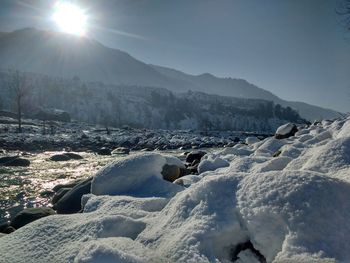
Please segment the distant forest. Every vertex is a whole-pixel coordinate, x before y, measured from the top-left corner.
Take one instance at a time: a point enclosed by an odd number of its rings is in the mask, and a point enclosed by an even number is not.
[[[175,93],[163,88],[122,85],[110,85],[99,82],[83,82],[77,77],[69,79],[54,78],[42,75],[21,73],[23,78],[24,88],[27,89],[22,99],[23,112],[26,116],[33,117],[40,111],[56,109],[65,111],[75,120],[117,127],[125,125],[142,128],[167,129],[231,130],[254,131],[272,131],[279,125],[286,122],[294,122],[301,123],[305,122],[296,111],[289,107],[285,108],[270,101],[219,96],[190,91],[183,93]],[[13,80],[10,73],[3,71],[0,75],[0,109],[16,112],[16,91],[11,84]]]

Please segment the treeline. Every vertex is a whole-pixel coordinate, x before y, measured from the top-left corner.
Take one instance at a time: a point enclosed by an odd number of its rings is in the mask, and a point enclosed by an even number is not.
[[[298,123],[305,123],[307,120],[302,119],[298,113],[298,112],[289,107],[284,107],[271,101],[247,99],[239,99],[247,102],[245,103],[240,102],[240,107],[236,104],[237,98],[233,98],[230,103],[229,97],[223,100],[222,101],[220,96],[208,95],[198,92],[189,92],[180,96],[176,96],[172,93],[163,95],[156,92],[157,91],[152,91],[151,96],[151,104],[158,108],[166,109],[166,114],[169,118],[180,119],[184,118],[186,116],[194,116],[204,112],[209,112],[213,114],[222,114],[233,117],[236,116],[248,116],[250,117],[267,119],[272,118]],[[203,95],[213,99],[209,100],[204,100],[200,98],[204,96]],[[202,96],[195,96],[199,94]]]
[[[186,93],[177,94],[163,88],[145,87],[122,85],[108,85],[101,82],[84,82],[77,78],[69,79],[53,78],[46,76],[30,74],[27,80],[30,90],[23,100],[22,108],[25,115],[33,116],[43,109],[58,109],[68,112],[73,119],[90,123],[116,127],[126,125],[142,128],[163,129],[237,130],[248,131],[272,131],[278,126],[286,121],[295,122],[305,122],[296,111],[288,107],[284,108],[279,105],[269,101],[254,99],[246,99],[220,96],[190,91]],[[0,109],[14,111],[15,93],[7,84],[9,77],[6,73],[0,73]]]

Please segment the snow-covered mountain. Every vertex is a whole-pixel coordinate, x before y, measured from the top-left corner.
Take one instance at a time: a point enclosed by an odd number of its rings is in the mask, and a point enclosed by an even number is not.
[[[270,92],[254,85],[242,79],[228,78],[220,78],[208,73],[202,74],[197,76],[184,73],[180,71],[164,67],[153,65],[151,65],[154,69],[168,77],[185,81],[188,85],[189,89],[201,91],[211,94],[216,94],[224,96],[229,96],[243,98],[262,99],[272,101],[285,107],[290,107],[298,111],[303,118],[310,120],[339,117],[339,113],[333,110],[320,107],[302,102],[287,101],[282,99]]]
[[[337,112],[304,103],[284,101],[270,92],[260,88],[242,79],[219,78],[207,73],[196,76],[187,74],[176,70],[158,66],[146,64],[134,58],[121,50],[109,48],[92,39],[86,38],[80,38],[70,35],[54,32],[44,31],[28,28],[8,33],[0,33],[0,69],[6,69],[10,68],[22,71],[44,74],[57,77],[70,78],[76,76],[85,81],[100,81],[108,84],[150,86],[154,87],[165,88],[173,92],[184,92],[190,90],[225,96],[270,100],[283,106],[289,106],[298,111],[302,117],[310,120],[324,118],[333,118],[339,115]]]

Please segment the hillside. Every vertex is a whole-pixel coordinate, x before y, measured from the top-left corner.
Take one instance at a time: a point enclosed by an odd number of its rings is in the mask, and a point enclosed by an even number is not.
[[[333,118],[339,116],[337,112],[304,103],[284,101],[270,92],[260,88],[242,79],[224,78],[219,78],[207,73],[196,76],[191,75],[172,69],[146,64],[134,58],[125,52],[119,50],[106,47],[93,39],[77,37],[60,33],[36,30],[32,28],[28,28],[8,33],[0,33],[0,68],[4,70],[9,68],[27,72],[39,73],[55,77],[70,78],[76,76],[85,81],[96,81],[116,85],[126,85],[149,86],[168,89],[173,92],[199,91],[212,94],[242,98],[262,99],[272,101],[286,107],[289,106],[298,111],[302,117],[310,120],[324,118]]]

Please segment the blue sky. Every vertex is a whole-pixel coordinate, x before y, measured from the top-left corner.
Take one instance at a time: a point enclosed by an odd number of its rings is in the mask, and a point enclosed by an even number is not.
[[[136,58],[148,63],[171,67],[188,73],[199,74],[206,72],[219,76],[242,78],[274,93],[284,99],[302,101],[343,111],[350,111],[350,35],[340,23],[340,17],[334,12],[340,0],[179,0],[81,0],[76,2],[87,10],[89,17],[89,35],[106,45],[126,51]],[[9,31],[19,28],[32,26],[43,29],[56,29],[55,25],[50,21],[51,7],[54,1],[44,0],[0,0],[0,31]]]

